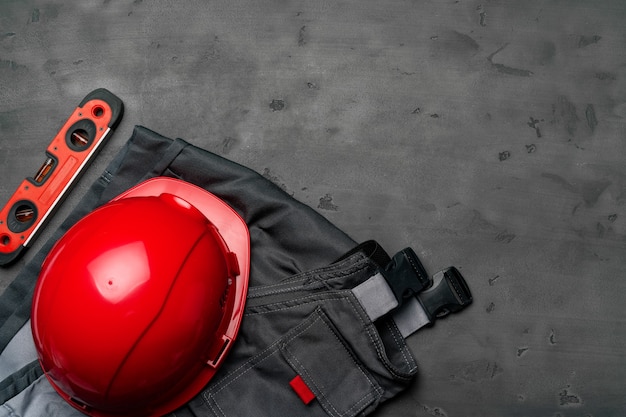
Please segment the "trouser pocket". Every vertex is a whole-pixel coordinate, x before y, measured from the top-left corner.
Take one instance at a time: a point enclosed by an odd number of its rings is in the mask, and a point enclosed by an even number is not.
[[[360,362],[323,309],[318,307],[307,318],[262,352],[255,356],[203,393],[205,401],[215,415],[225,417],[258,416],[319,416],[348,417],[366,414],[367,410],[375,408],[382,395],[383,390]]]

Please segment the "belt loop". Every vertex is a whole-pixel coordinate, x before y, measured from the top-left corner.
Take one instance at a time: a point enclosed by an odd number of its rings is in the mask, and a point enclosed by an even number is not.
[[[152,168],[149,172],[145,174],[143,180],[162,175],[165,171],[178,156],[188,145],[188,143],[182,139],[178,138],[173,140],[171,144],[167,149],[162,157]]]
[[[335,261],[334,263],[338,262],[347,258],[359,252],[363,253],[366,257],[373,261],[377,266],[382,267],[388,264],[392,260],[389,256],[382,247],[381,247],[379,243],[374,240],[369,240],[361,243]]]

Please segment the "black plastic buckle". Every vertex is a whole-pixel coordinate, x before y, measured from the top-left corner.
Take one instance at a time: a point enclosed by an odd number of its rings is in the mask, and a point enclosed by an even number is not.
[[[473,299],[468,286],[460,272],[454,267],[450,267],[433,275],[433,283],[432,287],[418,294],[417,297],[425,311],[431,323],[436,319],[441,318],[458,311],[462,309],[471,303]]]
[[[400,306],[408,298],[415,296],[431,286],[432,282],[429,276],[414,251],[410,248],[405,248],[394,256],[384,269],[379,270],[387,282],[397,300]]]

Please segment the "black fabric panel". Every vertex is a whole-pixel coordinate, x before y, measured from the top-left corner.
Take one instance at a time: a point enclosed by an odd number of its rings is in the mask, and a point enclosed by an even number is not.
[[[297,201],[287,194],[279,187],[256,172],[199,148],[187,146],[169,168],[172,174],[182,179],[200,186],[215,194],[225,201],[241,215],[248,225],[251,237],[252,266],[251,271],[251,285],[264,285],[301,272],[329,264],[356,245],[354,241],[313,209]]]

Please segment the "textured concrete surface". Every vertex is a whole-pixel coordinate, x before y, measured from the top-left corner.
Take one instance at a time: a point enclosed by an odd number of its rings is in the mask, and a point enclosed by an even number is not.
[[[471,308],[409,338],[421,366],[420,377],[407,393],[380,408],[375,416],[561,416],[626,416],[626,258],[626,2],[593,0],[300,1],[84,1],[2,0],[0,8],[0,197],[4,203],[20,181],[41,166],[45,146],[83,96],[96,87],[106,87],[125,101],[126,113],[118,130],[46,230],[53,229],[126,140],[137,123],[171,137],[179,137],[257,170],[296,198],[312,206],[357,240],[378,239],[390,252],[412,245],[432,273],[453,263],[464,272],[476,299]],[[33,250],[21,261],[0,273],[3,288],[18,272]]]

